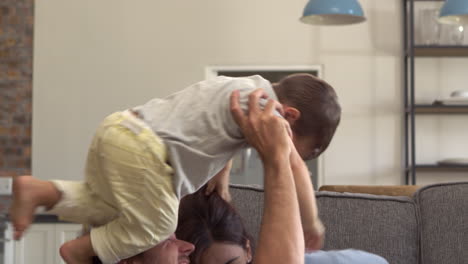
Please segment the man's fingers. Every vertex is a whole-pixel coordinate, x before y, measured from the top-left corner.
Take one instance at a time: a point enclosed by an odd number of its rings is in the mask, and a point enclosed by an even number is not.
[[[284,112],[283,105],[277,101],[273,101],[275,102],[275,108],[281,115],[282,116],[284,117],[285,116]]]
[[[277,109],[279,105],[280,106],[281,106],[277,101],[270,99],[269,99],[265,107],[265,113],[269,114],[273,114],[273,110]]]
[[[284,116],[284,112],[282,104],[275,100],[271,99],[270,98],[267,102],[266,107],[265,105],[264,111],[269,114],[273,114],[273,110],[277,110],[282,116]]]
[[[261,88],[258,88],[253,92],[249,94],[249,100],[248,104],[249,108],[249,112],[256,113],[260,112],[261,110],[259,104],[259,99],[262,98],[268,98],[268,96],[265,91]]]
[[[244,114],[240,106],[239,100],[240,94],[239,90],[236,90],[232,92],[230,98],[230,107],[231,113],[234,119],[238,125],[241,125],[243,121],[244,115]]]
[[[282,106],[280,103],[274,100],[270,99],[271,100],[268,100],[267,104],[265,107],[265,113],[269,114],[273,114],[273,112],[276,108],[276,110],[280,109],[282,111],[279,113],[283,115]],[[291,128],[289,124],[286,120],[282,119],[284,126],[287,131],[288,135],[292,138],[293,135],[292,132]]]

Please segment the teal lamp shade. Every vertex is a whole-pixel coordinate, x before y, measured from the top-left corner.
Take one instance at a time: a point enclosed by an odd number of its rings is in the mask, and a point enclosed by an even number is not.
[[[303,16],[299,19],[303,22],[308,24],[323,25],[342,25],[359,23],[365,21],[364,13],[360,5],[357,0],[309,0],[303,11]]]
[[[445,4],[441,7],[440,13],[439,22],[447,24],[468,24],[468,0],[446,0]]]

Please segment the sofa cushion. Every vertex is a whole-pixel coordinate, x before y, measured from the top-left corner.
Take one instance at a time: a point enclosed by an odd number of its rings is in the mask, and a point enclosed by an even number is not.
[[[383,256],[392,264],[418,263],[419,255],[418,238],[419,234],[418,227],[417,212],[413,200],[407,197],[395,197],[358,194],[323,192],[317,192],[317,201],[319,208],[319,213],[327,229],[325,249],[338,249],[353,248],[365,250]],[[255,243],[259,232],[263,210],[263,190],[259,188],[239,185],[231,185],[232,202],[244,220],[247,230],[253,237]]]
[[[384,257],[391,264],[413,264],[418,263],[419,257],[418,237],[419,239],[418,220],[416,205],[412,199],[408,197],[372,195],[367,194],[324,192],[317,192],[317,201],[319,209],[319,214],[326,228],[325,250],[353,248],[370,252]]]
[[[422,263],[427,264],[437,264],[444,263],[459,264],[468,262],[468,182],[462,183],[453,183],[437,184],[424,187],[415,194],[415,199],[419,207],[421,218],[421,253]]]
[[[235,207],[243,219],[248,233],[252,235],[253,243],[255,245],[257,240],[260,228],[263,211],[263,206],[264,196],[263,189],[255,187],[231,184],[230,189],[231,194],[232,198],[232,203]]]

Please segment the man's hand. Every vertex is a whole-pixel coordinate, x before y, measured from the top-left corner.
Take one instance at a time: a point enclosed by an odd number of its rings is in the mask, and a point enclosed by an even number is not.
[[[231,112],[236,122],[240,127],[247,142],[255,148],[259,153],[263,161],[265,161],[266,156],[270,157],[279,155],[289,157],[291,150],[291,130],[287,121],[273,114],[275,109],[282,113],[282,105],[276,101],[270,99],[263,110],[259,107],[259,98],[267,98],[267,94],[261,89],[257,89],[249,95],[248,114],[243,112],[239,104],[239,91],[234,91],[231,95]]]
[[[222,170],[211,179],[208,181],[207,186],[205,192],[206,195],[210,195],[213,191],[216,191],[225,201],[230,202],[231,200],[231,196],[229,190],[229,176],[232,165],[232,160],[230,160]]]

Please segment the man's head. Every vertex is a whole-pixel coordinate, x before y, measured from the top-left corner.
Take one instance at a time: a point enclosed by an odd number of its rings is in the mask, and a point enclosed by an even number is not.
[[[284,78],[277,83],[272,84],[279,101],[283,105],[284,113],[284,117],[290,125],[293,133],[293,139],[295,146],[302,158],[307,160],[315,158],[321,154],[328,146],[333,136],[340,121],[341,111],[337,96],[334,90],[329,84],[322,80],[309,74],[293,74]]]

